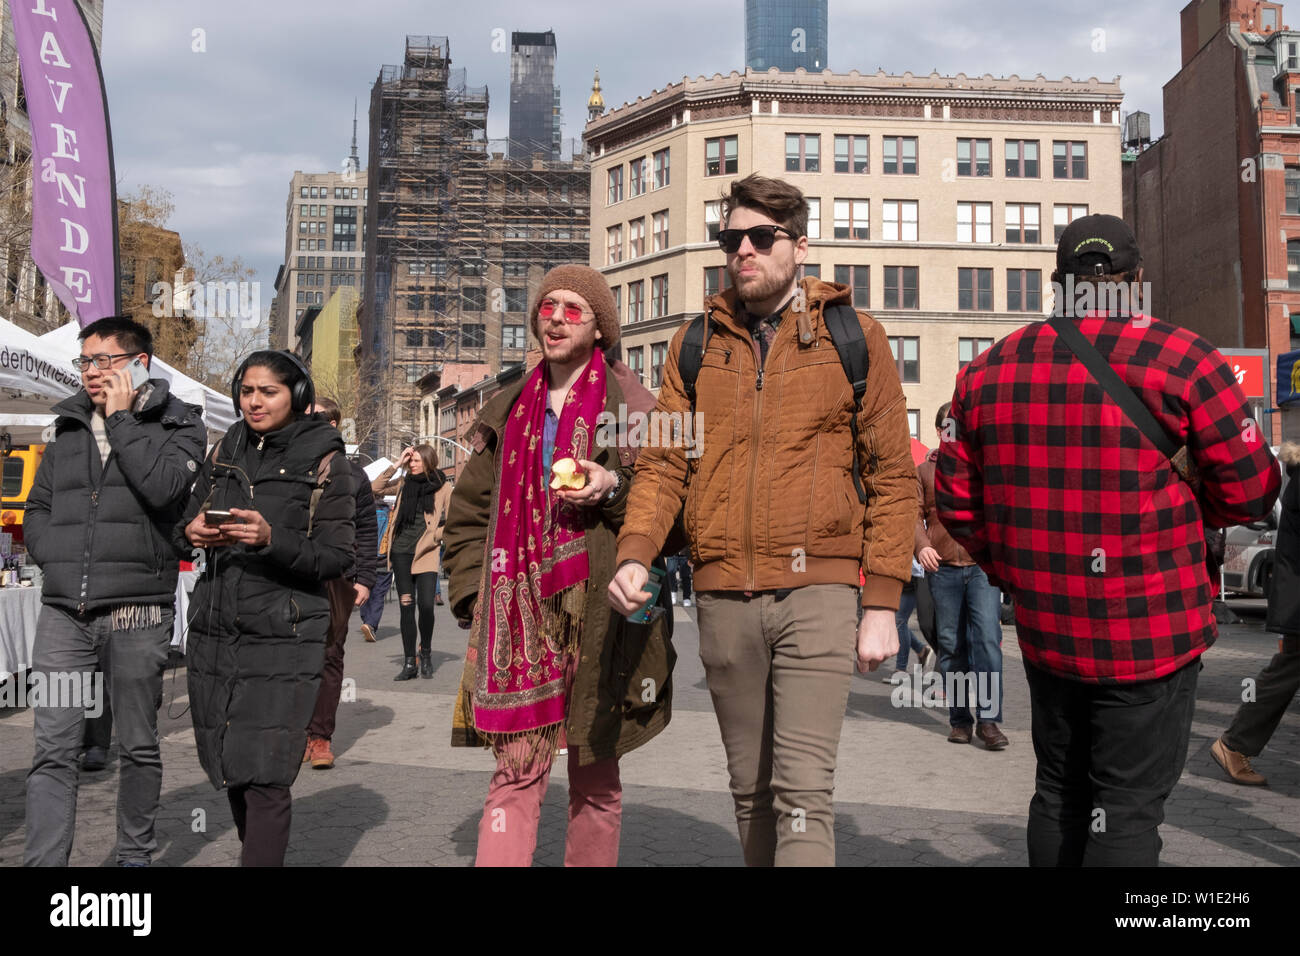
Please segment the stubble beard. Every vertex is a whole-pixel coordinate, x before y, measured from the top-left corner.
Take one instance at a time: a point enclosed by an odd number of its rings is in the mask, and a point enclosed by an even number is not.
[[[742,278],[734,272],[731,277],[739,298],[743,303],[760,302],[780,294],[790,287],[797,273],[797,269],[792,269],[784,275],[769,276],[761,271],[754,278]]]

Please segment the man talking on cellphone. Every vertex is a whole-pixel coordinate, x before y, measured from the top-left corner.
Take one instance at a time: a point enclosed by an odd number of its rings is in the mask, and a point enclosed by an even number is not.
[[[55,406],[55,438],[47,447],[26,504],[24,530],[26,548],[43,573],[42,613],[37,623],[32,672],[43,675],[51,694],[33,705],[35,754],[27,780],[25,865],[67,866],[73,842],[83,721],[96,702],[52,690],[95,686],[82,676],[103,669],[120,747],[116,861],[121,866],[148,866],[156,846],[154,827],[160,799],[162,770],[156,722],[172,628],[179,560],[170,543],[170,529],[178,519],[206,447],[200,409],[170,395],[167,381],[153,377],[137,386],[129,366],[136,362],[147,371],[152,355],[152,334],[130,318],[115,316],[94,321],[80,332],[81,354],[71,361],[81,374],[82,390]]]

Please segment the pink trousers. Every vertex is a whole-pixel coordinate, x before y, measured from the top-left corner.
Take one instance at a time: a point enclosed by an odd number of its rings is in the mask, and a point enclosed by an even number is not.
[[[541,806],[548,786],[553,757],[547,750],[516,771],[506,758],[513,755],[518,766],[528,744],[519,741],[505,747],[492,778],[479,827],[476,866],[531,866],[536,845]],[[577,747],[568,748],[569,803],[565,866],[613,866],[617,864],[621,827],[621,787],[617,757],[579,767]]]

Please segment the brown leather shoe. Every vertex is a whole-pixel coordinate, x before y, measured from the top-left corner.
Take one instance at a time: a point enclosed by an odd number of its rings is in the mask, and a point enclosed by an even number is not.
[[[373,631],[368,624],[362,623],[360,627],[366,642],[373,643],[377,641]]]
[[[1211,745],[1211,755],[1232,780],[1239,784],[1250,786],[1263,786],[1267,784],[1266,778],[1254,770],[1248,757],[1227,747],[1220,737]]]
[[[947,738],[948,742],[958,744],[967,744],[971,743],[972,737],[972,732],[969,726],[962,725],[958,726],[953,726]]]
[[[1001,732],[996,723],[988,722],[979,722],[976,728],[976,735],[984,744],[988,750],[997,751],[1005,749],[1009,744],[1008,738]]]
[[[312,769],[331,769],[334,765],[334,758],[330,746],[330,741],[322,738],[309,738],[308,752]]]

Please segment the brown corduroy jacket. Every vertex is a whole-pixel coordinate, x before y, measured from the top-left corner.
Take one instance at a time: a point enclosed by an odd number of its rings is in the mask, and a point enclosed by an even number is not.
[[[683,506],[697,590],[757,591],[830,583],[858,585],[860,568],[865,574],[862,605],[896,609],[904,582],[909,581],[917,503],[905,399],[885,331],[868,313],[857,312],[868,346],[870,367],[858,425],[858,447],[852,448],[850,418],[854,410],[853,392],[821,313],[827,305],[852,300],[848,288],[807,277],[801,285],[807,310],[797,311],[798,295],[784,315],[759,374],[759,347],[740,320],[734,288],[707,300],[706,306],[715,324],[697,381],[696,415],[702,429],[697,458],[666,441],[642,448],[619,541],[618,561],[635,560],[649,567]],[[684,415],[691,409],[677,368],[685,327],[671,340],[656,412]],[[865,507],[856,493],[851,471],[856,451],[867,496]]]

